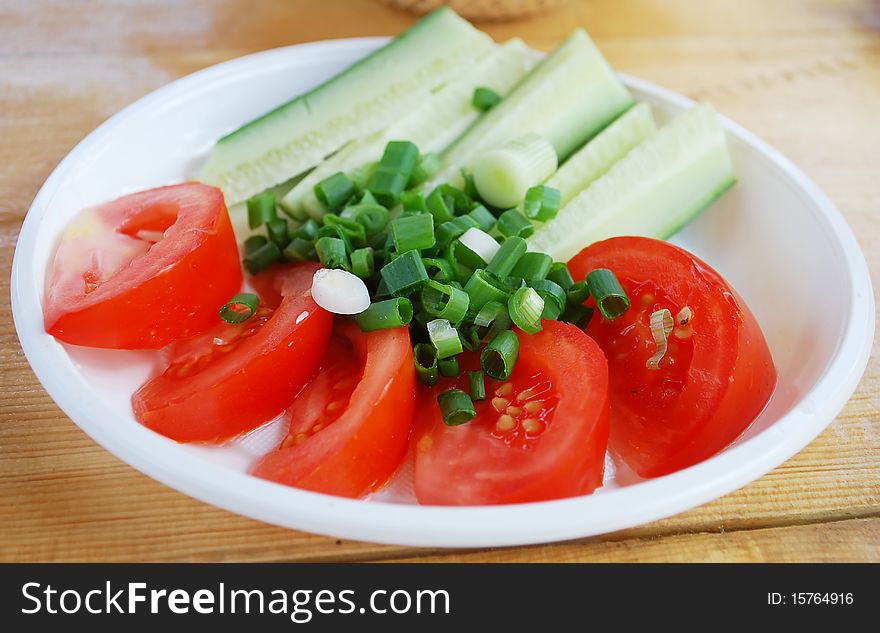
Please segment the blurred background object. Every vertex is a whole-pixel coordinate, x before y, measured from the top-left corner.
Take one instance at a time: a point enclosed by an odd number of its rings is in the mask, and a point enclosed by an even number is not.
[[[420,15],[428,12],[442,5],[447,5],[466,18],[478,21],[495,21],[512,20],[550,11],[567,0],[380,0],[385,4]]]

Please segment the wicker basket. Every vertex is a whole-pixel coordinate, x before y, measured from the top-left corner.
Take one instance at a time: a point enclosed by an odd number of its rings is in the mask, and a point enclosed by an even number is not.
[[[381,0],[387,5],[419,14],[424,14],[444,4],[448,5],[463,17],[473,20],[491,21],[510,20],[524,17],[547,11],[562,3],[565,0]]]

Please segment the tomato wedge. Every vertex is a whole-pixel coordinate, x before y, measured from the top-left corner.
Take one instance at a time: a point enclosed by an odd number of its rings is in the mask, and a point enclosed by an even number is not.
[[[587,494],[602,484],[606,448],[609,431],[608,373],[605,359],[597,344],[575,326],[555,321],[543,321],[543,330],[533,335],[518,332],[520,343],[519,358],[509,381],[486,381],[487,400],[475,403],[477,417],[464,425],[451,427],[445,425],[436,401],[436,393],[453,385],[447,384],[424,393],[419,405],[415,451],[415,493],[420,503],[443,505],[473,505],[527,502]]]
[[[319,266],[308,263],[286,268],[277,273],[276,280],[282,299],[279,308],[262,307],[252,318],[240,325],[223,324],[200,336],[174,346],[170,364],[163,374],[150,380],[135,393],[132,400],[136,418],[148,427],[179,442],[200,441],[218,442],[252,429],[282,412],[315,372],[326,348],[332,326],[332,315],[318,306],[311,297],[312,276]]]
[[[251,471],[255,476],[296,487],[346,497],[360,497],[381,487],[392,476],[406,455],[414,411],[416,380],[408,329],[403,327],[363,333],[352,321],[339,319],[319,373],[296,399],[288,413],[291,421],[288,436],[279,448],[263,457]]]
[[[48,275],[44,307],[45,330],[62,341],[78,345],[120,349],[159,349],[171,342],[203,331],[218,323],[217,309],[241,286],[242,277],[237,246],[222,192],[217,188],[193,182],[140,192],[82,211],[63,234]]]
[[[755,318],[742,299],[717,272],[685,250],[662,241],[639,237],[612,238],[589,246],[568,262],[572,275],[578,280],[597,267],[613,270],[633,303],[623,317],[608,321],[596,312],[586,329],[608,355],[612,409],[610,449],[642,477],[653,477],[670,473],[702,461],[724,448],[745,430],[768,402],[776,382],[776,372],[766,341]],[[657,369],[649,369],[646,362],[658,351],[650,327],[651,314],[666,307],[677,322],[668,339],[668,348]]]

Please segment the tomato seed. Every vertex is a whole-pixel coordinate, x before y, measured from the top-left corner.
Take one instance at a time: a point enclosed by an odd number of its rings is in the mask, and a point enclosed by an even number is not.
[[[492,399],[492,405],[496,410],[496,411],[500,412],[506,408],[510,404],[510,400],[505,398],[497,397]]]
[[[508,414],[512,416],[517,416],[521,415],[523,411],[521,408],[514,406],[508,406],[505,411]]]
[[[535,414],[543,408],[544,402],[542,401],[530,401],[524,404],[524,409],[529,413]]]
[[[513,385],[510,383],[505,383],[495,390],[495,394],[499,396],[507,396],[511,394],[513,390]]]
[[[516,424],[515,420],[510,415],[502,414],[498,419],[496,423],[496,430],[500,432],[506,432],[511,430],[515,428]]]
[[[544,425],[541,421],[533,418],[530,418],[523,421],[522,426],[525,431],[530,434],[536,434],[540,433],[543,429]]]

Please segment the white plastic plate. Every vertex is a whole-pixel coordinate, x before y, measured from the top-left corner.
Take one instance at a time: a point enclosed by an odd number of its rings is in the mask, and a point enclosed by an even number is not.
[[[618,530],[681,512],[730,492],[763,475],[803,448],[832,421],[855,389],[868,359],[874,328],[873,293],[864,258],[847,225],[825,195],[794,165],[746,130],[725,119],[739,183],[674,239],[710,263],[744,296],[764,330],[779,371],[780,383],[764,413],[732,447],[699,465],[652,481],[640,481],[609,468],[605,486],[594,495],[536,504],[459,508],[414,505],[404,471],[389,489],[368,500],[350,500],[297,490],[250,477],[245,471],[258,454],[272,447],[280,432],[277,423],[225,448],[176,444],[135,422],[128,398],[157,365],[156,353],[102,351],[62,346],[43,331],[41,303],[46,267],[61,229],[82,208],[135,191],[194,177],[216,138],[337,72],[384,42],[381,37],[320,42],[263,52],[220,64],[171,83],[119,112],[82,141],[57,167],[37,195],[22,227],[12,269],[13,314],[23,350],[46,390],[77,425],[113,454],[151,477],[205,502],[273,524],[346,538],[421,546],[496,546],[554,541]],[[691,105],[688,99],[634,78],[624,78],[636,97],[652,104],[660,123]]]

